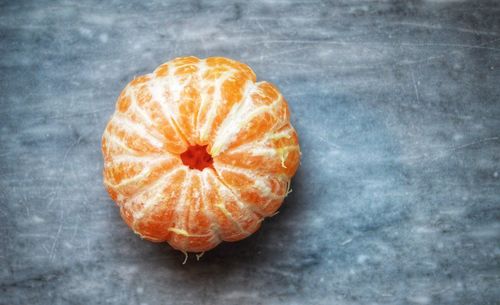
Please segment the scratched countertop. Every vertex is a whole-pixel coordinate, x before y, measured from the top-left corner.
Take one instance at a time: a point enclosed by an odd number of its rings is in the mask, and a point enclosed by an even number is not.
[[[499,304],[500,290],[500,1],[382,1],[360,0],[328,1],[241,1],[230,3],[218,1],[154,1],[149,4],[138,1],[0,1],[0,304],[240,304],[317,304]],[[165,61],[183,55],[231,57],[251,65],[260,80],[275,82],[289,102],[303,152],[302,163],[279,215],[265,221],[259,232],[241,242],[223,244],[196,261],[193,256],[182,266],[183,254],[164,244],[154,244],[140,239],[128,229],[102,186],[101,136],[120,90],[135,76],[149,72]]]

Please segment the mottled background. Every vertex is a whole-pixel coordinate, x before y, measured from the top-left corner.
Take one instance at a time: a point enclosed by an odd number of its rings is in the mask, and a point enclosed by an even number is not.
[[[500,1],[389,1],[347,0],[343,1],[195,1],[143,3],[139,1],[0,1],[0,304],[298,304],[500,304]],[[211,56],[220,55],[243,61],[252,66],[260,79],[276,83],[290,103],[304,156],[291,193],[278,216],[266,221],[259,233],[241,242],[221,245],[197,262],[193,256],[182,266],[183,255],[165,245],[142,241],[126,227],[102,186],[100,138],[119,92],[134,76],[152,71],[158,64],[181,55]]]

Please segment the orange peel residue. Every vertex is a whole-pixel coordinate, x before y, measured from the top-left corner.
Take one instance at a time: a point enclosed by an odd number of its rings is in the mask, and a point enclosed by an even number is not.
[[[116,109],[105,130],[102,140],[102,150],[104,158],[104,183],[110,195],[120,208],[123,219],[140,237],[157,242],[167,242],[173,247],[185,253],[209,251],[222,241],[235,241],[245,238],[257,230],[264,218],[275,215],[284,198],[290,191],[290,181],[299,166],[300,149],[296,132],[290,123],[290,114],[287,103],[277,88],[268,82],[256,82],[256,75],[247,65],[222,57],[199,59],[194,56],[175,59],[160,66],[152,73],[135,78],[127,85],[118,98]]]

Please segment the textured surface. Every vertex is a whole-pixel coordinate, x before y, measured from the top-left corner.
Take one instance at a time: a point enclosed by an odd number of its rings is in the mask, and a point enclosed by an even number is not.
[[[441,304],[493,304],[500,299],[500,235],[500,4],[496,1],[348,1],[295,2],[247,1],[225,6],[222,1],[140,4],[41,1],[0,1],[0,304]],[[276,83],[289,102],[303,153],[302,163],[280,214],[266,222],[254,236],[241,242],[221,245],[197,262],[193,257],[183,266],[183,254],[164,245],[139,240],[126,226],[102,186],[100,138],[119,92],[136,75],[147,73],[166,60],[183,55],[209,56],[220,55],[247,62],[260,78]]]

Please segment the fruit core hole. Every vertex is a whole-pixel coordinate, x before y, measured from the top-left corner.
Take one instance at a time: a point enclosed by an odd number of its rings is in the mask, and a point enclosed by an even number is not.
[[[207,151],[207,145],[203,146],[197,145],[193,145],[188,147],[188,149],[180,155],[183,164],[187,166],[192,169],[196,169],[201,171],[205,168],[212,167],[213,163],[213,159],[211,155]]]

